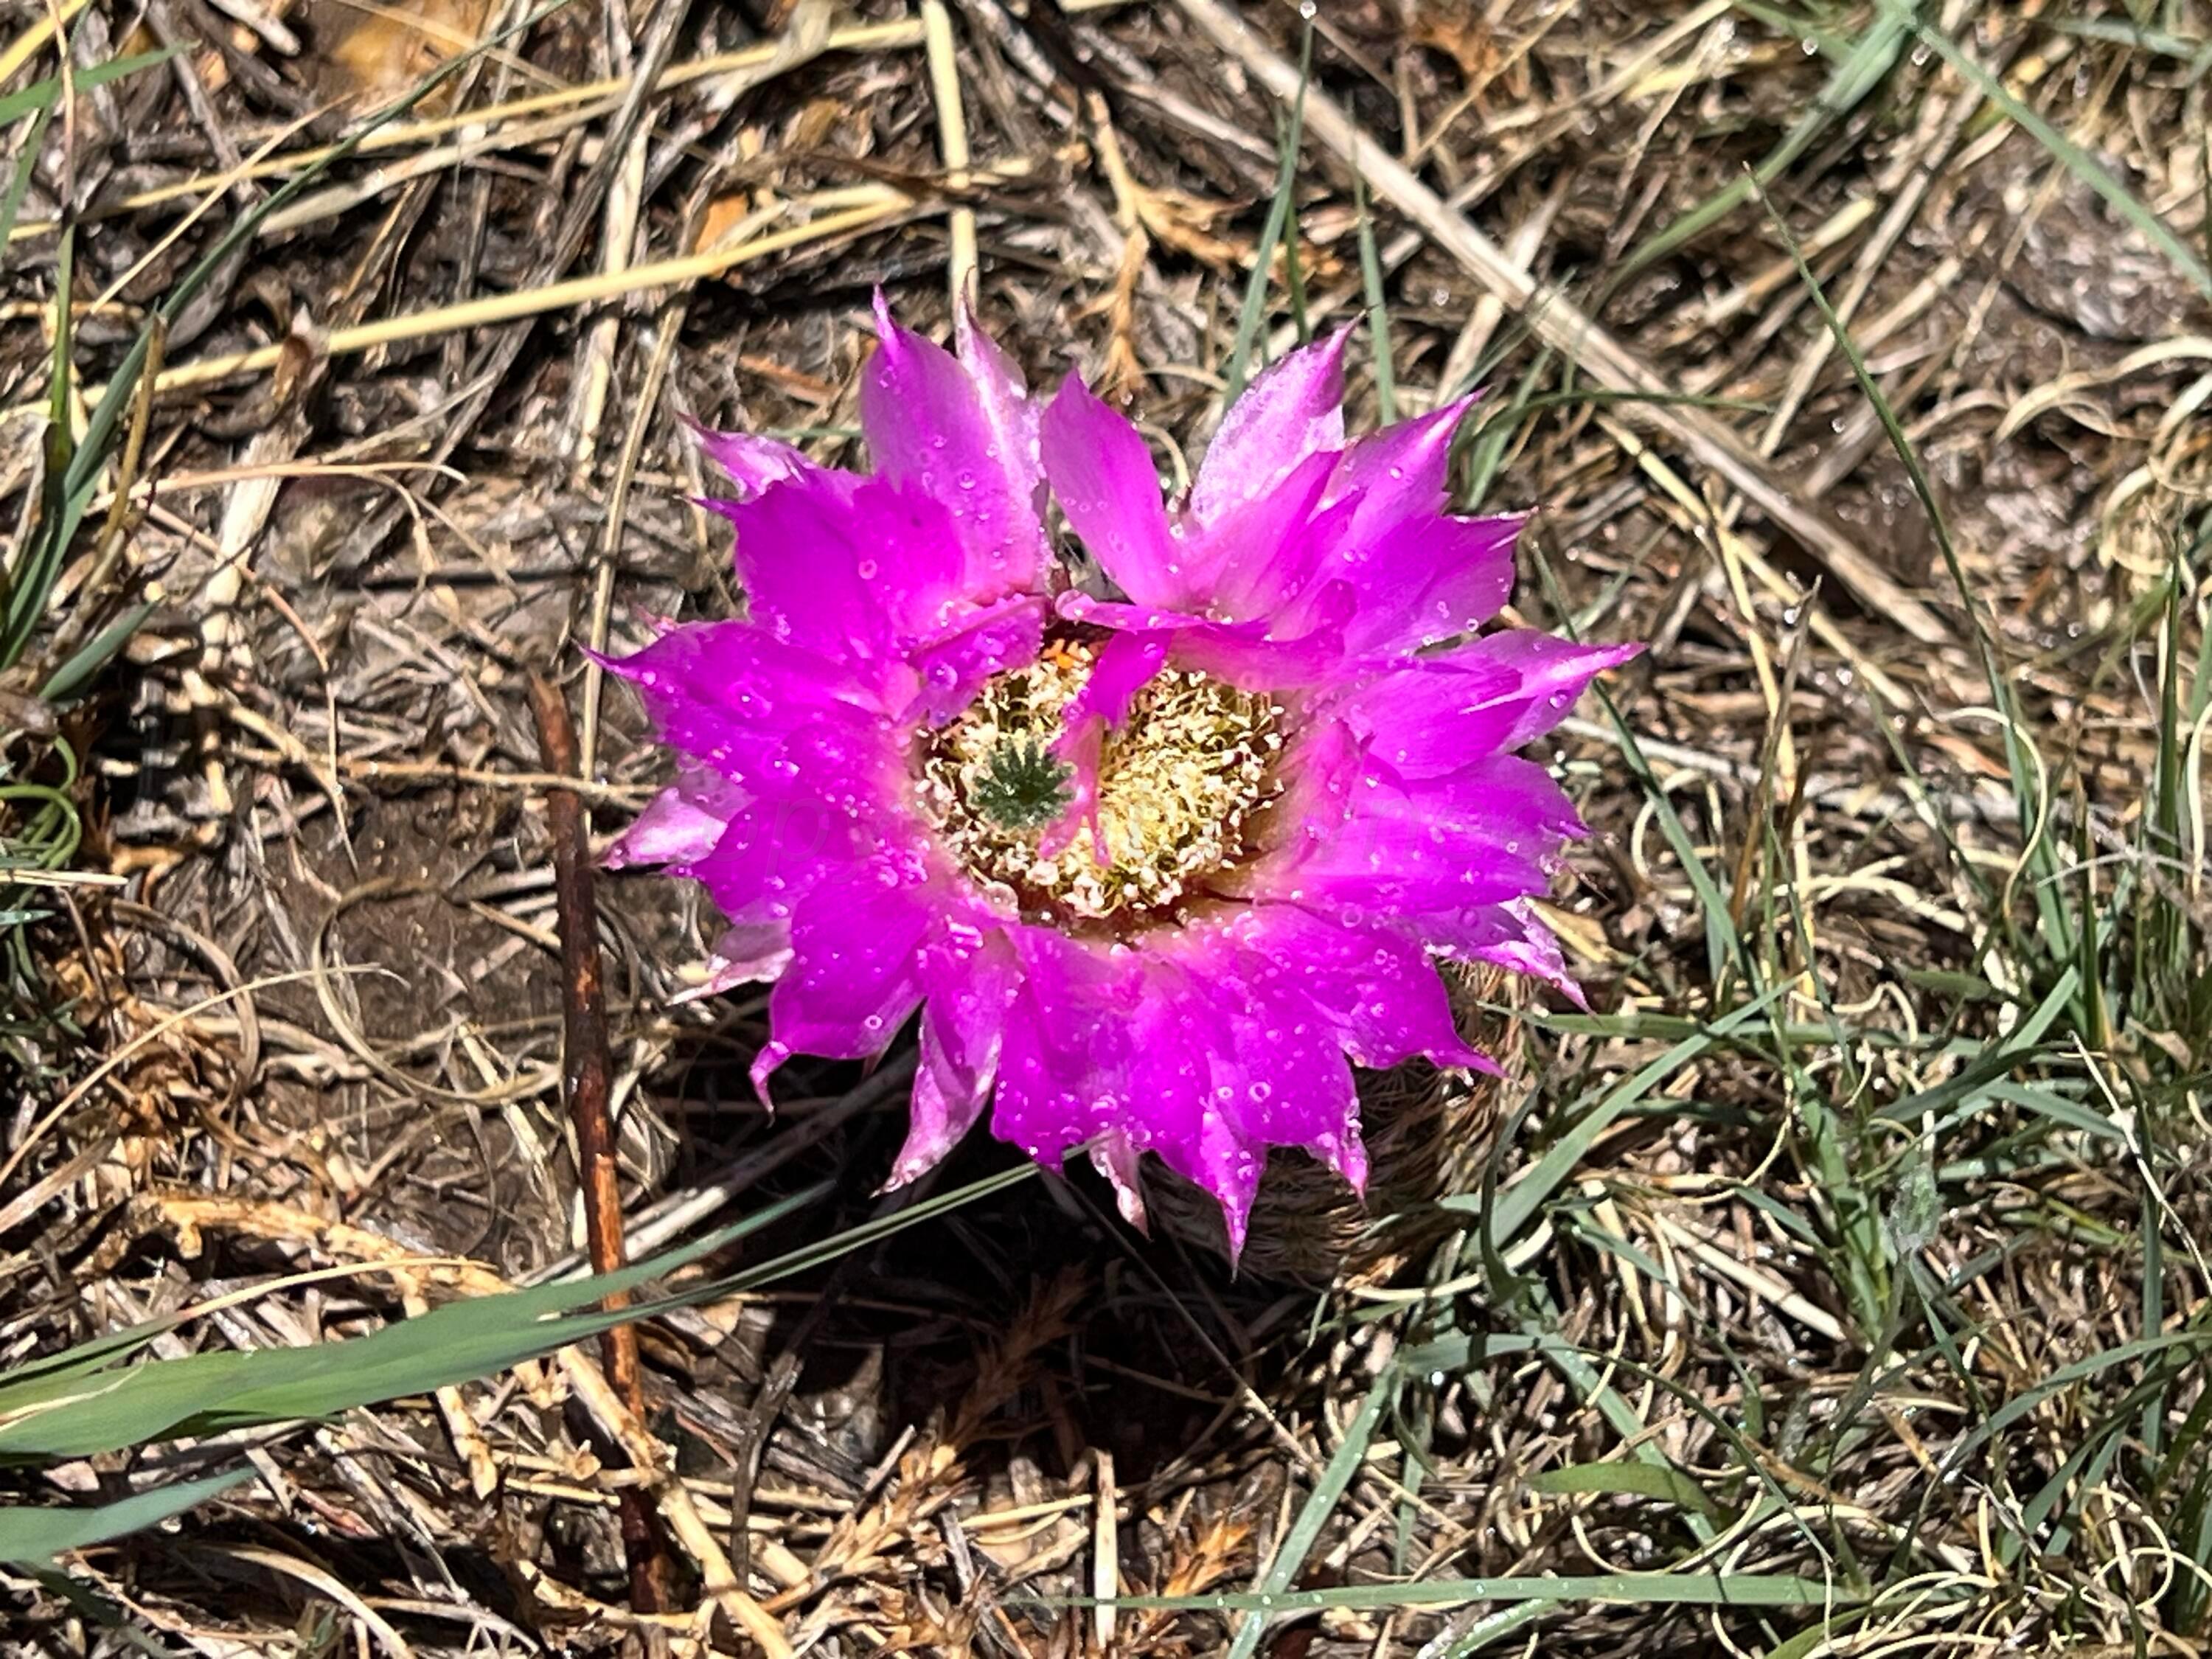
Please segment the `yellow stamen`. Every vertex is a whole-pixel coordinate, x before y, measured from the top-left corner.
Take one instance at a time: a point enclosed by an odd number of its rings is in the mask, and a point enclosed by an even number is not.
[[[947,844],[977,882],[1007,896],[1034,920],[1066,924],[1103,923],[1116,929],[1177,915],[1212,875],[1246,856],[1245,831],[1253,815],[1279,792],[1273,774],[1285,710],[1267,698],[1192,671],[1166,669],[1137,695],[1127,719],[1105,736],[1100,762],[1097,817],[1109,856],[1099,863],[1086,825],[1072,843],[1048,860],[1038,851],[1044,828],[1012,826],[979,812],[975,803],[1004,744],[1051,744],[1062,735],[1062,712],[1091,676],[1098,648],[1086,639],[1055,637],[1034,665],[996,678],[950,726],[926,736],[920,757],[921,800]]]

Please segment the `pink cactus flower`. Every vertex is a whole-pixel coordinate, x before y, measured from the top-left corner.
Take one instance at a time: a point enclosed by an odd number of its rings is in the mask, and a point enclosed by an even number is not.
[[[748,618],[678,626],[611,669],[633,682],[684,769],[617,845],[612,863],[664,865],[702,884],[727,917],[708,988],[773,980],[758,1087],[793,1053],[852,1060],[879,1054],[919,1012],[920,1060],[895,1185],[939,1161],[988,1109],[993,1132],[1051,1168],[1085,1149],[1140,1224],[1140,1156],[1148,1152],[1217,1197],[1237,1245],[1270,1146],[1304,1147],[1358,1187],[1366,1174],[1353,1071],[1423,1057],[1448,1067],[1485,1064],[1457,1035],[1436,958],[1482,959],[1575,993],[1555,940],[1529,907],[1582,823],[1543,768],[1511,753],[1559,723],[1594,676],[1638,650],[1510,629],[1474,635],[1509,598],[1519,518],[1459,518],[1447,511],[1447,453],[1464,403],[1347,443],[1341,410],[1344,331],[1286,357],[1260,376],[1228,413],[1185,499],[1168,505],[1144,439],[1073,377],[1048,401],[1031,398],[1010,360],[963,317],[957,356],[894,324],[878,301],[882,344],[866,369],[860,408],[874,473],[824,470],[787,446],[745,434],[702,434],[737,491],[713,506],[733,524]]]

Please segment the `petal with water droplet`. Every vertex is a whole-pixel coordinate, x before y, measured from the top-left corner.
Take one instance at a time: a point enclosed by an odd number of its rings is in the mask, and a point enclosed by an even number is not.
[[[1313,453],[1338,452],[1344,447],[1343,357],[1352,328],[1347,325],[1310,345],[1291,353],[1256,376],[1226,414],[1200,464],[1192,492],[1191,512],[1199,523],[1209,525],[1265,496]]]
[[[1040,430],[1045,471],[1069,525],[1099,565],[1137,605],[1178,609],[1191,597],[1169,530],[1158,476],[1150,453],[1136,429],[1090,392],[1079,378],[1071,376],[1044,410]]]
[[[977,332],[964,329],[968,363],[893,322],[880,293],[877,299],[880,346],[862,373],[860,403],[863,429],[879,475],[943,497],[957,496],[957,536],[966,554],[960,590],[977,603],[1035,588],[1047,555],[1039,509],[1035,412],[1006,359]]]

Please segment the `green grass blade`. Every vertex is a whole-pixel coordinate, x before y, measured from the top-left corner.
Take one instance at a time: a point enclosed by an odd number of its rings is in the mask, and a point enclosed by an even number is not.
[[[1481,420],[1458,471],[1461,480],[1454,495],[1465,509],[1479,508],[1486,499],[1517,427],[1537,398],[1536,389],[1551,366],[1553,356],[1548,347],[1539,350],[1528,368],[1516,384],[1514,395],[1503,408],[1492,414],[1486,402]],[[1473,380],[1480,385],[1486,372],[1479,367]],[[1562,615],[1566,614],[1563,601],[1553,600]],[[1463,422],[1460,434],[1467,434],[1469,426]],[[1442,388],[1449,396],[1454,388]]]
[[[1531,1474],[1525,1483],[1529,1489],[1540,1493],[1574,1495],[1604,1494],[1638,1496],[1669,1503],[1717,1518],[1723,1512],[1721,1505],[1697,1483],[1676,1468],[1639,1462],[1571,1465]]]
[[[252,1479],[252,1471],[244,1469],[161,1487],[100,1506],[88,1508],[46,1508],[11,1505],[0,1507],[0,1562],[20,1566],[40,1565],[64,1553],[100,1544],[154,1525],[191,1509]]]
[[[614,1292],[635,1289],[776,1222],[825,1195],[829,1183],[818,1183],[693,1243],[608,1274],[453,1303],[360,1338],[294,1348],[215,1352],[105,1370],[67,1363],[0,1389],[0,1458],[30,1461],[94,1455],[173,1437],[330,1416],[355,1407],[471,1381],[593,1335],[617,1324],[730,1295],[792,1276],[1035,1176],[1036,1166],[1025,1163],[738,1273],[613,1312],[575,1311]],[[107,1358],[116,1358],[145,1339],[143,1331],[107,1340]]]
[[[1423,1648],[1424,1659],[1466,1659],[1486,1648],[1508,1640],[1551,1611],[1543,1602],[1524,1602],[1483,1617],[1443,1640],[1446,1645]]]
[[[9,573],[0,625],[0,669],[12,665],[44,615],[47,598],[60,573],[62,558],[82,518],[85,502],[72,504],[66,483],[77,452],[71,424],[73,232],[65,228],[59,243],[53,323],[54,337],[45,441],[46,464],[40,524]]]
[[[0,1418],[15,1408],[9,1401],[23,1397],[21,1391],[36,1383],[87,1375],[126,1358],[190,1316],[191,1309],[99,1337],[56,1353],[23,1361],[0,1375]]]
[[[1829,1650],[1839,1636],[1860,1621],[1860,1614],[1855,1610],[1825,1619],[1767,1650],[1761,1659],[1809,1659],[1809,1656]]]
[[[2119,19],[2051,17],[2039,21],[2053,32],[2130,47],[2136,50],[2191,62],[2210,44],[2202,40],[2147,27],[2136,21]]]
[[[2075,925],[2058,882],[2060,865],[2049,837],[2048,800],[2041,782],[2045,772],[2033,754],[2009,669],[2003,660],[1950,532],[1948,520],[1915,447],[1839,314],[1832,306],[1787,224],[1768,203],[1769,218],[1796,264],[1796,270],[1880,422],[1922,507],[1967,620],[1991,702],[2000,715],[2004,748],[2017,805],[2025,857],[2046,946],[2054,960],[2069,963],[2079,955]],[[2086,1006],[2075,1007],[2076,1025],[2086,1027]]]
[[[33,176],[46,134],[51,124],[52,106],[51,101],[38,109],[4,197],[0,198],[0,264],[6,264],[6,250]]]
[[[1822,135],[1863,102],[1892,72],[1910,33],[1910,20],[1892,15],[1878,15],[1839,64],[1811,106],[1776,147],[1744,177],[1668,225],[1630,251],[1608,277],[1609,286],[1616,286],[1636,272],[1664,258],[1710,229],[1786,172]]]
[[[100,64],[74,69],[71,85],[78,92],[89,91],[141,70],[163,64],[176,56],[180,48],[168,47],[126,56]],[[44,77],[0,98],[0,125],[57,106],[64,86],[59,76]]]
[[[827,1190],[819,1184],[692,1243],[605,1275],[452,1303],[357,1339],[289,1348],[214,1352],[98,1371],[72,1365],[0,1389],[0,1458],[32,1461],[96,1455],[179,1435],[329,1416],[380,1400],[425,1392],[495,1372],[621,1323],[715,1293],[711,1286],[689,1287],[677,1297],[616,1311],[573,1312],[610,1294],[631,1290],[784,1218]]]
[[[1364,176],[1356,167],[1352,171],[1363,291],[1367,311],[1376,379],[1379,421],[1387,426],[1398,419],[1393,347],[1384,281]]]
[[[2212,1348],[2212,1334],[2201,1330],[2182,1330],[2142,1338],[2096,1352],[2053,1370],[1972,1425],[1943,1453],[1940,1465],[1947,1474],[1959,1471],[1972,1455],[2019,1421],[2042,1408],[2055,1395],[2117,1366],[2129,1365],[2182,1348],[2201,1359],[2208,1348]]]
[[[1830,59],[1840,61],[1848,57],[1854,42],[1822,27],[1820,19],[1799,12],[1788,11],[1767,0],[1734,0],[1734,9],[1765,25],[1779,36],[1799,39],[1810,50]]]
[[[143,602],[132,605],[80,647],[53,672],[39,692],[42,699],[51,702],[68,702],[87,689],[110,661],[122,650],[157,607]]]
[[[2033,1054],[2049,1030],[2072,1003],[2079,988],[2078,970],[2069,964],[2036,1006],[2001,1042],[1974,1058],[1953,1078],[1879,1109],[1876,1115],[1886,1121],[1916,1126],[1924,1115],[1952,1112],[1968,1115],[1994,1094],[1991,1086],[2007,1077]],[[2006,1096],[2020,1103],[2038,1107],[2041,1103]]]
[[[1683,1066],[1760,1015],[1768,1002],[1787,988],[1778,988],[1758,1000],[1739,1007],[1695,1036],[1676,1044],[1612,1088],[1521,1177],[1498,1195],[1492,1214],[1492,1235],[1501,1247],[1512,1243],[1555,1189],[1565,1182],[1603,1130]],[[1456,1195],[1441,1200],[1446,1207],[1469,1208],[1479,1201],[1469,1195]]]
[[[1285,133],[1277,183],[1256,247],[1224,375],[1226,402],[1233,404],[1246,383],[1249,362],[1264,318],[1274,252],[1282,241],[1294,196],[1303,138],[1304,94],[1310,75],[1314,30],[1310,21],[1303,32],[1299,70],[1299,96],[1294,100]]]
[[[2194,1565],[2199,1571],[2174,1574],[2166,1607],[2170,1629],[2191,1632],[2201,1630],[2207,1601],[2207,1577],[2203,1570],[2212,1566],[2212,1468],[2203,1469],[2183,1493],[2169,1535],[2182,1559]]]
[[[1780,1575],[1627,1572],[1605,1575],[1449,1579],[1291,1591],[1263,1597],[1254,1592],[1118,1598],[1109,1602],[1091,1598],[1071,1598],[1046,1605],[1081,1607],[1109,1606],[1123,1610],[1303,1613],[1334,1608],[1375,1611],[1481,1601],[1787,1608],[1826,1607],[1853,1600],[1842,1588],[1821,1581]]]
[[[1288,1590],[1362,1463],[1385,1409],[1403,1380],[1398,1366],[1389,1365],[1378,1375],[1297,1516],[1278,1547],[1261,1583],[1260,1608],[1266,1608],[1269,1599]],[[1253,1659],[1269,1621],[1262,1610],[1245,1618],[1227,1652],[1226,1659]]]

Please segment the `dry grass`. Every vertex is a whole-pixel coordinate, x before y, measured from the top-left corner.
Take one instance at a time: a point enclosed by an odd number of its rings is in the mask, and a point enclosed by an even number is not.
[[[531,673],[571,688],[598,835],[613,833],[662,775],[628,693],[582,670],[578,646],[635,642],[635,612],[726,615],[735,600],[683,417],[787,432],[848,459],[871,289],[941,334],[956,274],[978,269],[982,314],[1045,383],[1076,358],[1189,454],[1235,379],[1249,269],[1266,264],[1256,350],[1364,309],[1354,423],[1490,385],[1462,463],[1471,501],[1538,504],[1519,613],[1654,648],[1560,734],[1554,757],[1597,829],[1558,906],[1598,1013],[1524,1022],[1537,1103],[1445,1243],[1387,1283],[1288,1290],[1122,1231],[1091,1180],[1024,1183],[787,1282],[650,1325],[641,1422],[585,1357],[239,1441],[257,1479],[164,1530],[5,1578],[3,1648],[28,1653],[965,1652],[1457,1656],[1537,1642],[1590,1654],[2200,1653],[2212,1627],[2205,842],[2207,434],[2212,6],[1803,0],[1323,0],[1301,99],[1299,11],[1256,0],[647,3],[295,0],[0,5],[0,90],[132,52],[181,49],[10,130],[30,168],[0,295],[0,496],[15,579],[53,507],[46,426],[63,224],[74,295],[66,411],[81,426],[164,295],[272,190],[301,185],[166,325],[129,462],[100,472],[41,630],[0,684],[9,848],[30,870],[8,901],[13,1081],[0,1172],[0,1364],[264,1284],[160,1339],[157,1353],[298,1345],[575,1267],[584,1240],[560,1079],[561,979]],[[623,1187],[635,1250],[831,1178],[762,1249],[832,1238],[866,1217],[901,1132],[902,1067],[789,1069],[811,1095],[768,1121],[743,1085],[762,1001],[676,1002],[713,924],[672,883],[600,884]],[[7,1475],[18,1501],[115,1498],[208,1456],[177,1444]],[[641,1488],[666,1541],[671,1605],[635,1608],[616,1514]],[[85,698],[49,707],[44,670],[149,605]],[[349,121],[444,67],[430,94],[348,153]],[[943,1186],[1006,1162],[978,1140]],[[1278,191],[1291,104],[1304,149]]]

